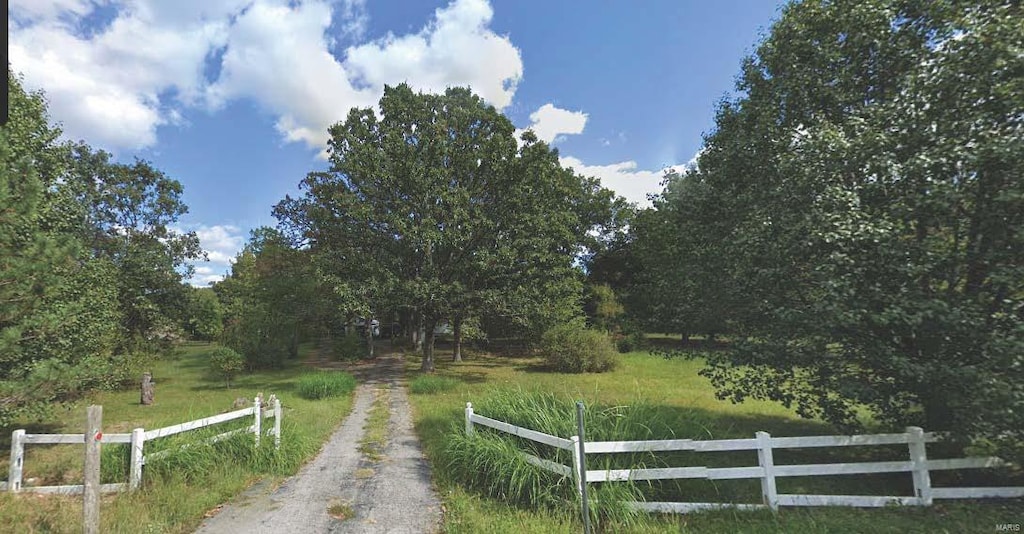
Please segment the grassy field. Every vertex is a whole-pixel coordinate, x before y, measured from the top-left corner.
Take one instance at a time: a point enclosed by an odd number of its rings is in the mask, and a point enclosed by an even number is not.
[[[143,489],[136,493],[104,496],[101,504],[102,532],[192,532],[206,513],[257,481],[273,485],[294,471],[313,454],[350,411],[353,394],[313,401],[300,398],[296,385],[307,369],[296,361],[283,370],[240,375],[227,390],[221,381],[208,377],[206,355],[215,345],[192,344],[184,346],[177,356],[155,362],[152,366],[156,402],[150,406],[139,405],[139,391],[104,392],[58,413],[46,424],[20,424],[31,433],[82,433],[86,403],[102,405],[105,433],[123,433],[137,427],[153,429],[231,410],[236,398],[245,397],[250,404],[257,393],[276,394],[283,404],[282,453],[274,454],[264,451],[260,458],[245,464],[230,456],[180,459],[178,465],[146,466]],[[81,532],[81,497],[66,497],[0,493],[0,532]],[[65,445],[50,446],[30,445],[26,447],[24,478],[26,485],[80,484],[82,479],[82,447]],[[7,476],[10,428],[0,430],[0,472]],[[126,457],[127,445],[105,445],[103,460]],[[104,467],[104,482],[123,482],[122,472]],[[311,347],[305,346],[302,355],[308,355]]]
[[[443,353],[438,354],[437,375],[448,379],[445,387],[434,387],[439,380],[420,378],[417,355],[407,355],[407,373],[410,378],[416,429],[424,441],[446,509],[445,522],[447,532],[567,532],[581,529],[573,509],[561,513],[511,506],[468,489],[447,465],[453,460],[445,436],[462,428],[463,410],[468,400],[476,406],[499,390],[543,391],[608,406],[639,404],[652,405],[664,420],[689,422],[677,431],[680,438],[717,439],[751,437],[760,429],[777,436],[836,434],[835,430],[823,423],[804,420],[777,404],[752,401],[738,405],[716,400],[708,382],[696,374],[702,363],[694,360],[668,360],[645,353],[623,354],[622,364],[614,373],[571,375],[546,371],[538,358],[497,356],[473,353],[463,363],[448,362]],[[999,523],[1024,523],[1024,501],[992,501],[970,503],[947,501],[926,509],[783,508],[779,513],[726,511],[670,516],[647,516],[628,530],[642,532],[992,532]],[[779,492],[885,495],[911,495],[912,486],[910,474],[779,478]],[[760,488],[757,480],[711,482],[694,480],[652,486],[646,489],[652,497],[674,496],[681,500],[713,502],[760,502]],[[907,459],[906,446],[900,447],[862,447],[775,452],[776,464],[817,462]],[[758,465],[754,451],[727,453],[678,453],[663,458],[669,466],[704,465],[711,466]],[[935,485],[952,483],[956,477],[977,475],[963,473],[932,477]],[[937,458],[943,451],[930,447],[929,454]],[[989,481],[992,486],[1007,481]]]

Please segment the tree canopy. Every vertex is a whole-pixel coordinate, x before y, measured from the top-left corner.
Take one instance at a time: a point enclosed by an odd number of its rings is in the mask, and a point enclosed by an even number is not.
[[[177,330],[187,293],[181,281],[188,270],[185,261],[201,257],[195,234],[173,232],[170,227],[188,208],[181,202],[182,186],[142,160],[129,165],[112,162],[110,156],[83,143],[60,142],[61,131],[50,124],[44,94],[25,91],[20,79],[8,70],[10,121],[0,129],[0,360],[0,425],[17,413],[46,406],[50,402],[71,398],[89,388],[115,386],[135,373],[136,353],[156,350],[159,342]]]
[[[962,437],[1014,447],[1024,442],[1024,170],[1024,16],[1019,2],[895,1],[877,0],[862,2],[800,2],[788,5],[755,54],[745,62],[737,86],[741,96],[723,101],[695,170],[668,178],[666,190],[634,240],[644,265],[639,275],[656,292],[671,284],[688,328],[696,328],[690,303],[727,326],[734,339],[731,350],[711,355],[706,372],[723,396],[735,400],[753,397],[773,399],[797,407],[802,414],[853,426],[859,409],[867,406],[883,423],[923,423],[930,430],[954,430]]]
[[[408,311],[421,319],[427,335],[422,368],[433,368],[433,332],[438,321],[465,316],[483,307],[537,328],[578,314],[582,280],[574,261],[588,241],[587,232],[610,214],[613,196],[593,179],[584,179],[559,165],[556,153],[529,132],[518,145],[511,122],[467,89],[451,88],[442,95],[415,93],[405,84],[386,88],[378,109],[352,109],[346,120],[330,128],[330,171],[310,173],[300,186],[306,191],[300,199],[287,198],[274,209],[281,222],[306,241],[324,275],[333,280],[336,293],[348,296],[348,302],[370,316],[386,308]]]

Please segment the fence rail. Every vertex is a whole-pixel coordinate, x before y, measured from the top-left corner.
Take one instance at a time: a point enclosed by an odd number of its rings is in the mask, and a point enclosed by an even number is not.
[[[570,440],[528,429],[486,417],[475,414],[472,407],[471,403],[467,403],[467,428],[471,428],[472,424],[477,424],[489,427],[504,432],[558,448],[569,450],[572,446],[572,441]]]
[[[85,437],[83,433],[75,434],[24,434],[23,441],[24,444],[85,444]],[[104,434],[101,439],[105,443],[130,443],[131,439],[131,434]]]
[[[832,506],[877,507],[893,505],[930,506],[934,499],[1024,498],[1024,487],[931,487],[930,471],[1006,467],[1007,463],[997,457],[976,457],[945,459],[927,459],[926,444],[938,442],[942,436],[909,426],[904,433],[837,436],[776,437],[758,431],[753,439],[699,440],[684,439],[635,441],[604,441],[583,443],[584,454],[608,454],[634,452],[696,451],[705,452],[750,450],[758,452],[758,466],[716,467],[699,466],[633,469],[587,470],[582,474],[577,436],[565,439],[475,414],[471,403],[467,403],[465,414],[466,434],[472,434],[477,424],[551,446],[572,451],[572,467],[524,453],[526,461],[545,470],[576,479],[578,492],[582,493],[581,479],[589,483],[635,480],[699,479],[717,480],[738,479],[760,479],[763,504],[660,502],[635,502],[629,504],[640,510],[664,513],[686,513],[691,511],[726,508],[746,510],[769,508],[774,510],[781,506]],[[913,478],[914,496],[825,495],[779,494],[776,488],[776,477],[826,476],[909,472]],[[908,445],[909,459],[900,461],[775,465],[773,457],[774,449],[893,445]]]
[[[213,443],[241,433],[252,433],[256,444],[259,445],[262,433],[262,420],[273,417],[273,426],[266,433],[273,436],[275,448],[280,448],[281,430],[281,405],[276,396],[271,395],[268,402],[270,409],[264,409],[262,396],[256,397],[251,407],[147,431],[138,427],[130,433],[100,434],[99,442],[111,444],[131,444],[129,478],[127,482],[100,485],[101,492],[115,492],[138,489],[141,485],[143,469],[146,462],[166,457],[190,445],[186,444],[177,449],[167,449],[146,455],[144,451],[146,442],[247,417],[253,417],[253,424],[246,427],[225,432],[206,439],[203,443]],[[85,445],[85,433],[71,434],[27,434],[23,428],[12,432],[10,462],[7,482],[0,482],[0,491],[69,494],[83,494],[84,485],[40,486],[23,486],[22,481],[26,445],[57,444]]]

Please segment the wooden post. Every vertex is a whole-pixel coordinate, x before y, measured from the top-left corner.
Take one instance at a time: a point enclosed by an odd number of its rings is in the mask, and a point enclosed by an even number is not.
[[[143,374],[141,384],[141,396],[140,403],[143,405],[152,405],[154,396],[154,382],[152,382],[152,374],[148,372]]]
[[[471,402],[467,402],[465,410],[465,431],[467,435],[472,435],[474,431],[473,427],[472,416],[474,412],[472,406]]]
[[[771,437],[769,433],[760,431],[756,433],[756,437],[758,444],[758,456],[759,464],[763,470],[761,481],[763,501],[770,509],[774,511],[778,509],[778,499],[774,468],[773,454],[771,444]]]
[[[282,412],[280,400],[275,397],[277,396],[272,396],[273,400],[274,418],[274,433],[275,449],[280,449],[281,437],[281,420]]]
[[[17,493],[21,491],[22,487],[22,479],[24,456],[24,447],[25,429],[19,429],[12,432],[10,460],[8,482],[8,491]]]
[[[133,491],[138,490],[141,485],[144,456],[144,451],[145,433],[143,428],[135,428],[131,434],[131,442],[129,490]]]
[[[254,403],[254,423],[253,427],[255,439],[255,445],[260,446],[260,440],[262,416],[261,410],[262,399],[260,395],[256,395]]]
[[[100,534],[100,459],[102,432],[102,406],[90,405],[87,409],[87,418],[84,439],[85,443],[84,474],[83,520],[84,532],[88,534]]]
[[[907,427],[906,431],[909,436],[908,445],[912,467],[912,475],[915,494],[921,506],[931,506],[933,502],[932,490],[929,471],[927,465],[926,447],[924,439],[924,432],[922,428],[918,427]]]

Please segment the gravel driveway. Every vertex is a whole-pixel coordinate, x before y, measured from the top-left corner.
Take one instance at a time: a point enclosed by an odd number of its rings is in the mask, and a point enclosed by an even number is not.
[[[353,373],[360,379],[352,412],[324,446],[317,457],[272,492],[260,485],[254,486],[203,523],[196,532],[201,534],[270,533],[432,533],[440,530],[441,503],[432,486],[429,466],[423,456],[418,439],[413,430],[409,402],[402,380],[402,360],[400,355],[380,355],[373,363],[361,364]],[[376,388],[389,387],[390,411],[387,444],[380,462],[369,462],[357,449]],[[355,516],[342,520],[331,517],[327,509],[335,503],[345,503]]]

